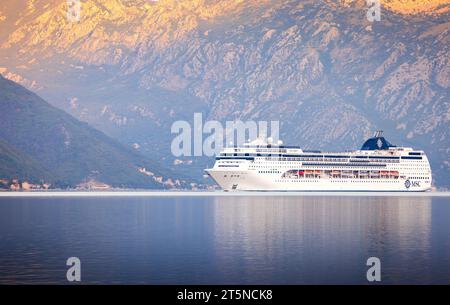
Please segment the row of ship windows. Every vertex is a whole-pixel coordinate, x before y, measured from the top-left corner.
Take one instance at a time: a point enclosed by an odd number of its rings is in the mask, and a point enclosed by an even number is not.
[[[333,169],[324,169],[327,170],[343,169],[352,170],[368,170],[370,169],[362,168],[358,168],[340,167],[333,167]],[[266,171],[262,170],[258,170],[258,173],[281,173],[281,172],[274,170],[270,170]],[[315,166],[313,167],[305,166],[305,170],[308,169],[308,170],[311,169],[321,168],[321,170],[325,170],[321,167]],[[415,173],[409,173],[410,175],[414,174],[415,175],[419,175],[422,173],[413,172]],[[262,168],[257,166],[255,167],[251,167],[248,169],[253,169]],[[384,170],[384,169],[385,168],[381,169]],[[417,168],[416,169],[417,171]]]
[[[340,158],[328,157],[321,158],[313,157],[293,157],[261,156],[244,156],[240,157],[232,158],[225,156],[218,156],[217,160],[230,159],[234,160],[238,159],[242,159],[256,161],[276,162],[285,161],[316,161],[325,162],[329,161],[336,162],[376,162],[399,163],[401,159],[403,163],[411,163],[426,162],[423,160],[412,160],[406,159],[411,157],[394,158],[382,157],[378,158],[374,157],[366,158],[354,158],[344,157]]]
[[[427,162],[422,161],[421,163],[415,163],[411,164],[405,163],[402,162],[399,166],[411,168],[423,168],[428,167],[428,166]],[[280,165],[293,164],[297,164],[300,162],[294,162],[288,161],[284,162],[270,161],[263,161],[259,162],[257,161],[253,163],[256,165],[254,166],[258,166],[258,164],[263,164],[261,165],[268,164],[275,164]],[[329,160],[335,162],[337,162],[336,161],[343,165],[348,166],[365,166],[359,162],[350,162],[339,160]],[[387,162],[384,160],[374,160],[376,161],[368,162],[361,162],[366,164],[369,163],[378,163],[378,165],[381,161],[381,164],[391,163],[393,162]],[[310,161],[314,161],[312,160],[307,160]],[[232,161],[229,163],[233,163]],[[397,163],[399,162],[395,162],[393,163]]]
[[[288,161],[305,161],[326,162],[341,162],[339,163],[349,162],[348,159],[323,158],[297,158],[293,157],[283,158],[273,158],[267,157],[265,158],[260,158],[266,162]],[[399,163],[400,161],[396,159],[365,159],[363,160],[354,160],[354,163],[361,162],[374,162],[393,163]]]
[[[355,161],[362,160],[373,160],[394,161],[398,162],[400,159],[405,160],[422,160],[422,157],[418,156],[404,156],[400,157],[396,156],[333,156],[310,156],[294,156],[290,155],[268,154],[259,154],[249,153],[241,154],[223,153],[216,157],[219,158],[228,158],[232,157],[239,158],[264,158],[264,160],[293,161],[301,160],[314,161],[341,160],[344,162],[350,159]]]
[[[331,180],[328,182],[335,183],[344,183],[342,182],[351,183],[399,183],[399,181],[397,180],[354,180],[340,179],[338,180]],[[285,180],[276,180],[276,182],[284,183],[289,182],[318,182],[321,180],[314,180],[306,179],[298,180],[300,179],[292,180],[287,180],[283,179]],[[428,183],[428,181],[424,181],[427,183]]]
[[[343,171],[334,169],[332,170],[319,170],[306,169],[302,170],[307,172],[302,174],[293,173],[301,176],[312,175],[331,175],[332,171],[337,175],[353,176],[357,178],[362,175],[362,176],[370,174],[373,176],[381,175],[382,176],[399,176],[398,171],[376,170],[344,170]],[[420,173],[416,172],[412,173],[407,172],[403,172],[403,175],[399,178],[406,178],[405,174],[410,179],[427,179],[430,175],[424,175],[424,173]],[[277,170],[267,170],[269,171],[258,170],[258,174],[281,174],[281,172]],[[392,174],[392,172],[396,172],[398,174]],[[289,171],[282,175],[286,175]],[[340,175],[339,172],[343,172]],[[386,174],[387,171],[390,174]],[[415,175],[417,176],[410,176]]]
[[[302,181],[310,182],[315,181],[319,181],[317,180],[310,180],[306,178],[319,178],[321,179],[324,178],[342,179],[346,179],[348,181],[347,179],[351,178],[358,178],[358,177],[355,176],[351,177],[342,176],[338,177],[339,176],[333,176],[325,177],[316,175],[312,176],[285,176],[283,175],[284,180],[276,180],[279,181],[286,181],[286,179],[295,179],[304,178],[306,179],[302,179]],[[388,179],[386,178],[394,179],[398,179],[398,176],[377,176],[379,177],[373,176],[360,176],[359,175],[359,179]],[[429,178],[427,177],[409,177],[409,179],[415,179],[424,180]],[[241,176],[239,175],[230,175],[229,177],[231,178],[238,178]],[[362,180],[353,180],[349,182],[362,182],[360,181]],[[403,176],[400,176],[400,178],[404,179],[407,177]],[[225,175],[222,177],[228,177],[228,176],[229,175]],[[363,182],[370,182],[368,181],[362,181]],[[269,172],[272,173],[277,173],[275,172]],[[395,182],[393,181],[387,181],[390,182]]]
[[[297,170],[290,170],[282,174],[282,178],[289,179],[305,179],[309,178],[332,179],[398,179],[400,178],[405,179],[405,176],[400,176],[398,171],[388,171],[370,170],[372,171],[364,170],[352,170],[354,171],[346,170],[314,170],[301,169]]]
[[[342,168],[340,169],[349,168],[353,168],[351,167],[358,168],[369,167],[369,166],[360,165],[356,164],[342,164],[342,166],[333,166],[333,168]],[[418,165],[414,166],[400,166],[395,168],[408,169],[416,169],[414,170],[421,169],[428,169],[428,166],[425,166]],[[254,165],[249,168],[266,168],[269,166],[266,164],[264,165]],[[283,166],[296,165],[300,165],[300,164],[293,162],[292,163],[288,163],[280,164]],[[324,167],[328,167],[330,166],[324,165],[308,165],[304,164],[304,166]],[[380,165],[379,167],[385,167],[384,165]],[[375,167],[377,166],[371,165],[370,167]],[[269,164],[272,165],[273,167],[273,164]]]
[[[278,174],[282,173],[280,171],[272,170],[270,171],[258,171],[258,173],[263,174]],[[409,177],[409,179],[420,179],[418,180],[428,179],[428,176],[412,176],[414,177]],[[381,172],[384,172],[382,171],[371,171],[374,172],[375,177],[377,175],[381,175]],[[397,176],[399,175],[398,172],[394,171],[390,171],[391,173],[393,172],[392,176]],[[357,175],[359,171],[352,171],[351,175]],[[324,171],[327,172],[336,172],[336,170],[327,170],[329,171]],[[320,171],[315,170],[315,172],[320,172],[316,174],[321,174]],[[349,173],[345,173],[348,171],[342,171],[346,174],[351,174]],[[420,175],[419,173],[415,173],[413,174]],[[405,176],[401,176],[401,177],[406,178]],[[291,172],[289,171],[284,174]],[[310,170],[313,172],[314,172],[314,170]],[[361,173],[358,174],[361,175]],[[307,171],[309,170],[304,170]]]
[[[231,161],[224,161],[222,160],[218,163],[232,163],[233,164],[238,163],[242,163],[245,161],[239,161],[235,160]]]

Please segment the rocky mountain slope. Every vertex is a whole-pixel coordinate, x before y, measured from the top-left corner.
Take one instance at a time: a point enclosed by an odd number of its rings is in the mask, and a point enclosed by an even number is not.
[[[22,87],[0,76],[0,178],[16,178],[30,180],[34,182],[50,182],[55,187],[72,187],[89,180],[93,180],[107,184],[114,187],[161,188],[173,186],[165,183],[168,176],[160,166],[150,161],[128,148],[109,138],[102,133],[77,120],[64,112],[51,106],[34,94]],[[155,175],[148,175],[151,171]]]
[[[66,19],[66,1],[24,1],[27,7],[10,27],[8,35],[0,36],[0,68],[3,74],[22,82],[56,105],[144,154],[152,155],[179,172],[201,177],[203,168],[213,161],[207,158],[187,157],[180,161],[170,154],[170,127],[175,120],[192,120],[194,112],[202,112],[205,120],[280,120],[281,136],[285,143],[298,144],[306,148],[327,149],[355,149],[374,129],[384,129],[388,138],[396,145],[409,145],[426,150],[430,156],[437,186],[449,187],[450,45],[449,1],[382,1],[381,21],[369,22],[366,17],[368,7],[365,1],[297,1],[161,0],[157,2],[125,0],[87,0],[82,2],[81,21],[73,23]]]

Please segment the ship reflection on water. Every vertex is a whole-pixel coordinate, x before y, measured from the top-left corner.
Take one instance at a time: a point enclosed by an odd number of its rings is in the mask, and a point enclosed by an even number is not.
[[[215,236],[217,259],[231,278],[247,278],[249,282],[257,281],[268,283],[357,283],[366,281],[366,260],[373,255],[381,259],[385,282],[402,282],[433,281],[431,261],[431,236],[432,198],[378,197],[262,197],[257,199],[242,197],[230,202],[228,198],[216,198],[214,214],[215,220]],[[232,253],[242,253],[241,260],[236,261]]]
[[[82,198],[0,198],[0,283],[66,283],[66,258],[73,256],[79,257],[82,263],[82,282],[87,283],[207,284],[291,284],[366,283],[366,262],[369,257],[378,257],[381,261],[382,284],[401,283],[450,283],[450,208],[448,197],[439,197],[295,196],[266,196],[238,197],[220,196],[216,197]]]

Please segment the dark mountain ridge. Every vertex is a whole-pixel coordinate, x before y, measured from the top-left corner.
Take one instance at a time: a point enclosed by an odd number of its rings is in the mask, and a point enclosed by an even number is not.
[[[0,174],[0,178],[18,178],[50,182],[60,187],[73,187],[89,179],[105,183],[113,187],[152,188],[165,188],[164,182],[168,177],[167,173],[158,165],[112,139],[85,123],[80,122],[66,113],[51,106],[32,92],[0,76],[0,149],[2,161]],[[138,170],[146,167],[148,173],[152,172],[154,176],[148,175]],[[155,178],[159,176],[164,177],[159,182]]]

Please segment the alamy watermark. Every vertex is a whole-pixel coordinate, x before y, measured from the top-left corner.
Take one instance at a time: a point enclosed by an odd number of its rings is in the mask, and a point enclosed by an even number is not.
[[[369,257],[366,262],[366,264],[369,268],[366,273],[366,278],[368,282],[381,282],[381,260],[377,257]],[[66,260],[66,265],[70,267],[67,271],[66,274],[67,281],[72,282],[81,282],[81,260],[77,257],[71,257]]]
[[[370,267],[367,271],[366,274],[367,281],[372,282],[380,282],[381,280],[381,262],[379,258],[375,257],[371,257],[367,259],[366,265]]]
[[[69,22],[79,22],[81,19],[81,1],[79,0],[66,0],[67,6],[67,11],[66,15]]]
[[[66,277],[69,282],[80,282],[81,280],[81,262],[79,258],[77,257],[71,257],[67,259],[66,264],[66,265],[70,267],[67,271],[66,273]]]
[[[173,156],[213,156],[218,154],[225,146],[230,145],[241,146],[251,140],[262,139],[269,139],[278,142],[279,136],[279,121],[242,121],[238,120],[234,121],[227,121],[224,127],[221,122],[215,120],[203,122],[202,113],[194,113],[193,127],[190,122],[181,120],[173,123],[171,127],[171,133],[176,135],[171,144],[171,151]]]
[[[366,3],[369,8],[366,14],[367,20],[371,22],[378,21],[382,20],[381,19],[381,4],[380,0],[366,0]]]

